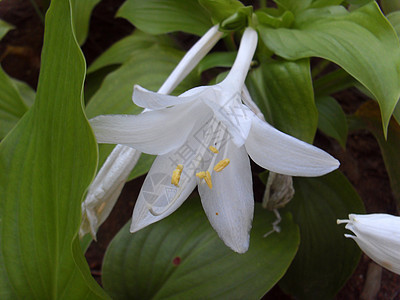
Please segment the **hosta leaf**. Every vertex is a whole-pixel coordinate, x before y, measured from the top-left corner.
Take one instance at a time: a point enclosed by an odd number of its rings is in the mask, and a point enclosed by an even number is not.
[[[309,59],[305,59],[294,62],[288,61],[276,61],[264,63],[250,75],[248,82],[249,88],[252,92],[254,99],[259,105],[265,116],[268,122],[280,130],[294,136],[307,142],[312,143],[317,127],[318,117],[318,113],[315,105],[310,72]]]
[[[198,0],[199,3],[205,8],[206,8],[212,17],[213,21],[216,23],[220,22],[225,19],[229,17],[233,14],[239,9],[244,7],[244,6],[240,1],[236,0]]]
[[[16,80],[18,79],[11,78],[14,84],[27,107],[31,107],[33,104],[36,96],[36,92],[26,83],[22,81]]]
[[[389,175],[392,191],[397,201],[399,208],[400,206],[400,157],[399,153],[400,145],[400,125],[393,120],[392,119],[389,125],[387,138],[386,140],[379,125],[381,121],[377,104],[371,101],[368,101],[361,106],[356,113],[355,116],[362,121],[365,126],[374,136],[377,140],[379,144],[387,171]]]
[[[179,0],[127,0],[121,7],[116,15],[119,17],[125,18],[142,31],[152,34],[160,34],[177,31],[181,31],[198,35],[204,34],[212,25],[208,14],[204,8],[199,4],[197,0],[187,0],[183,1]]]
[[[219,67],[231,67],[233,64],[237,54],[237,52],[213,52],[205,57],[199,64],[198,67],[198,73],[200,74],[204,71],[212,68]]]
[[[355,191],[347,180],[338,170],[322,177],[316,178],[295,178],[294,183],[296,194],[286,209],[292,212],[295,222],[300,226],[301,243],[297,254],[286,274],[280,282],[280,286],[283,290],[299,299],[333,299],[337,292],[351,275],[358,262],[360,255],[360,251],[354,243],[344,237],[345,229],[336,224],[337,218],[347,218],[349,213],[360,213],[364,211],[362,202]]]
[[[129,233],[129,223],[124,227],[114,239],[107,250],[103,265],[103,283],[105,288],[114,299],[255,299],[260,299],[276,282],[284,273],[296,251],[298,243],[298,231],[289,214],[284,214],[281,226],[282,231],[278,234],[274,233],[265,238],[262,236],[272,228],[271,224],[275,219],[274,213],[261,209],[257,204],[251,235],[250,248],[245,254],[237,254],[224,245],[210,225],[202,209],[198,199],[188,201],[169,217],[134,234]]]
[[[46,18],[41,70],[35,103],[0,144],[0,224],[1,228],[0,261],[0,299],[98,299],[107,297],[92,277],[76,237],[81,217],[81,201],[87,187],[94,175],[97,162],[96,142],[82,109],[82,91],[85,72],[85,62],[72,30],[70,3],[68,0],[53,0],[49,9]]]
[[[28,108],[21,96],[16,86],[10,77],[6,74],[4,70],[0,66],[0,140],[5,137],[8,132],[12,129]]]
[[[89,29],[89,23],[91,14],[93,9],[100,0],[84,0],[86,1],[78,0],[71,0],[71,2],[73,13],[74,30],[79,45],[82,45],[85,41],[87,37]]]
[[[318,123],[318,127],[321,131],[337,140],[344,149],[346,144],[348,129],[346,116],[341,107],[334,98],[328,96],[316,98],[316,103],[319,114]]]
[[[88,73],[91,73],[103,67],[115,64],[121,64],[125,62],[134,54],[136,50],[144,50],[156,44],[168,46],[172,45],[172,40],[166,36],[156,36],[150,35],[140,31],[136,30],[134,33],[122,39],[115,43],[108,49],[103,53],[92,63],[88,69]]]
[[[290,29],[282,28],[274,29],[260,26],[259,30],[264,43],[279,56],[292,60],[313,56],[325,58],[339,65],[366,87],[374,96],[379,103],[382,114],[383,126],[386,131],[390,117],[400,96],[400,77],[399,73],[400,67],[400,51],[399,42],[393,29],[381,12],[374,1],[346,15],[321,18],[313,18],[308,22],[302,22],[301,27]]]

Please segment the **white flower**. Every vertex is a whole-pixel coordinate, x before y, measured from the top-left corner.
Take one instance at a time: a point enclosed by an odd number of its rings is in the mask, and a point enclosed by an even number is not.
[[[86,197],[81,206],[82,214],[82,220],[79,232],[81,237],[90,232],[93,238],[96,239],[96,233],[99,227],[107,218],[115,204],[130,173],[135,166],[140,157],[141,153],[133,148],[121,145],[117,145],[110,154],[93,181],[89,187]],[[158,91],[158,93],[165,94],[169,94],[193,69],[198,63],[210,50],[222,36],[222,32],[218,31],[218,25],[215,25],[207,31],[205,35],[200,39],[193,46],[185,55]]]
[[[365,214],[367,215],[349,214],[349,220],[338,220],[337,224],[346,223],[345,228],[352,231],[355,235],[345,234],[346,237],[354,239],[363,252],[378,264],[397,274],[400,274],[400,217],[387,214]]]
[[[260,119],[241,102],[241,92],[257,43],[257,32],[248,27],[244,32],[237,57],[231,70],[225,80],[217,85],[197,87],[186,92],[178,97],[162,95],[148,91],[138,86],[134,88],[133,101],[138,105],[152,110],[139,115],[117,115],[96,117],[90,121],[99,143],[119,143],[130,146],[143,152],[158,155],[144,182],[133,213],[131,231],[134,232],[169,215],[181,205],[197,185],[199,190],[203,207],[211,224],[224,242],[236,252],[243,253],[248,249],[254,206],[250,165],[248,155],[259,165],[274,172],[295,176],[320,176],[339,167],[339,162],[324,151],[294,138],[279,131]]]

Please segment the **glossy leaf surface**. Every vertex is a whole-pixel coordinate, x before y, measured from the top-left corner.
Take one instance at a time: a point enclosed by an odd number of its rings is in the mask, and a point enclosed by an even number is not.
[[[191,199],[170,216],[159,222],[151,225],[134,234],[129,233],[129,222],[113,240],[106,254],[103,266],[103,283],[106,289],[114,299],[259,299],[269,290],[284,273],[296,251],[298,243],[298,231],[291,218],[290,214],[285,214],[281,224],[282,232],[270,234],[267,238],[263,238],[264,234],[272,229],[272,223],[275,219],[274,214],[256,206],[249,251],[244,254],[237,254],[224,245],[210,225],[203,211],[198,199]]]

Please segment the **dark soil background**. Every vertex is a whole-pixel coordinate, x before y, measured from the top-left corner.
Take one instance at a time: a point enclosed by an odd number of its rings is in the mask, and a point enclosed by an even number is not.
[[[325,149],[341,161],[341,169],[352,183],[365,203],[367,212],[383,212],[396,214],[396,205],[391,191],[388,177],[377,142],[368,131],[356,131],[349,134],[346,151],[342,149],[337,142],[320,134],[316,137],[316,145]],[[0,43],[0,61],[3,68],[9,75],[24,81],[36,88],[40,66],[40,56],[44,29],[43,22],[36,12],[29,0],[2,0],[0,4],[0,18],[14,25],[16,29],[10,31]],[[374,266],[369,258],[363,255],[354,274],[339,293],[335,299],[400,299],[400,276]],[[91,19],[89,36],[82,49],[89,64],[106,49],[116,41],[132,32],[133,26],[125,20],[114,18],[115,13],[124,0],[104,0],[94,9]],[[98,243],[92,243],[86,255],[93,275],[100,283],[102,258],[108,244],[121,227],[129,220],[137,196],[144,178],[142,177],[134,181],[127,183],[117,204],[108,220],[100,229],[98,233]],[[361,103],[368,100],[356,90],[351,89],[334,95],[343,107],[346,113],[354,113]],[[292,299],[275,287],[268,294],[264,299]],[[194,39],[185,35],[178,35],[183,48],[189,48]],[[256,202],[261,200],[263,189],[255,190]],[[363,290],[372,290],[371,295],[362,294]],[[371,266],[371,275],[367,275],[368,266]],[[40,8],[41,2],[37,1]],[[375,286],[376,292],[372,292]]]

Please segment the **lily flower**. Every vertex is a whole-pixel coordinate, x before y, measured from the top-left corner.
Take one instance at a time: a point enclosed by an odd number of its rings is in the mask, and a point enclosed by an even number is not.
[[[133,148],[122,145],[117,145],[105,161],[89,188],[85,199],[81,206],[82,214],[82,220],[79,232],[80,238],[90,232],[94,240],[96,240],[96,233],[100,225],[106,220],[115,204],[130,173],[140,158],[141,152]],[[208,30],[193,46],[185,55],[157,92],[161,94],[168,94],[173,91],[176,87],[194,68],[198,63],[211,49],[218,41],[222,37],[223,33],[218,30],[220,26],[216,25]]]
[[[345,228],[352,231],[355,235],[345,234],[345,237],[353,239],[361,249],[367,255],[378,264],[395,273],[400,275],[400,217],[382,213],[380,214],[365,214],[367,215],[350,214],[348,220],[337,220],[337,224],[346,223]]]
[[[146,90],[138,85],[134,87],[133,100],[137,105],[152,110],[139,115],[120,115],[98,116],[90,121],[99,143],[120,143],[134,148],[146,153],[158,155],[146,178],[135,206],[130,231],[135,232],[171,214],[184,202],[197,185],[204,210],[211,224],[225,244],[238,253],[245,253],[249,246],[249,237],[254,209],[254,204],[249,156],[259,165],[274,172],[294,176],[319,176],[336,169],[339,165],[338,161],[322,150],[279,131],[260,119],[246,106],[241,102],[241,93],[248,70],[257,45],[257,33],[253,28],[247,28],[243,35],[237,57],[227,77],[219,84],[194,88],[177,97],[164,95]]]

